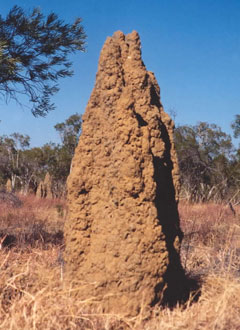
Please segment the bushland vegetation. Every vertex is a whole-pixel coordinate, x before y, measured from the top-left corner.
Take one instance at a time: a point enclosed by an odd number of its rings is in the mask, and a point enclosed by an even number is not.
[[[200,122],[193,126],[185,125],[176,127],[175,132],[175,143],[178,156],[180,170],[182,191],[181,189],[181,198],[191,202],[208,202],[210,201],[219,202],[223,201],[235,204],[239,203],[240,197],[240,145],[236,146],[233,145],[231,136],[222,131],[217,125],[204,122]],[[232,123],[233,133],[236,138],[240,136],[240,115],[237,115]]]
[[[81,130],[81,115],[76,113],[72,115],[64,122],[56,124],[55,128],[59,134],[61,139],[61,143],[57,144],[50,142],[41,147],[30,148],[30,137],[19,133],[14,133],[8,136],[4,135],[0,137],[0,186],[1,184],[3,189],[9,179],[11,183],[11,190],[14,192],[18,191],[24,194],[31,192],[36,194],[39,184],[44,181],[44,179],[47,173],[50,174],[52,181],[52,190],[53,196],[58,197],[65,195],[65,183],[70,170],[71,161],[76,147]]]
[[[240,197],[240,145],[233,144],[232,137],[224,132],[217,125],[204,122],[200,122],[193,126],[187,125],[177,126],[175,130],[175,142],[179,163],[181,179],[181,199],[190,202],[221,202],[230,203],[233,207],[239,203]],[[70,170],[71,162],[81,131],[81,115],[76,113],[72,115],[63,122],[54,125],[61,139],[61,143],[57,144],[50,142],[41,147],[30,148],[30,137],[19,133],[14,133],[8,136],[4,135],[0,137],[0,185],[5,186],[8,180],[12,183],[12,191],[20,191],[26,194],[30,192],[36,193],[38,186],[44,179],[47,173],[50,174],[52,182],[52,192],[55,197],[59,197],[64,196],[66,191],[65,186],[66,180]],[[232,123],[233,133],[236,138],[240,136],[240,115],[237,115]]]

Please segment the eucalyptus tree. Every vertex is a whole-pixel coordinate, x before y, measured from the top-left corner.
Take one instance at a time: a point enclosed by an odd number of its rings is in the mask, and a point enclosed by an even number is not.
[[[204,122],[199,122],[198,124],[193,126],[189,125],[178,126],[175,130],[175,143],[178,156],[182,185],[182,191],[184,192],[187,199],[193,201],[204,201],[212,199],[225,199],[229,191],[229,187],[233,184],[232,169],[232,164],[234,152],[231,136],[222,131],[217,125]]]
[[[81,18],[77,18],[72,24],[67,24],[54,13],[51,13],[45,17],[38,8],[33,9],[31,13],[27,14],[19,6],[14,6],[5,18],[0,16],[0,95],[7,101],[12,98],[21,104],[21,95],[26,95],[31,106],[31,110],[34,116],[44,116],[55,107],[51,100],[51,96],[59,90],[58,79],[68,77],[73,74],[71,61],[69,60],[69,56],[77,51],[84,51],[85,40],[86,36],[82,24]]]

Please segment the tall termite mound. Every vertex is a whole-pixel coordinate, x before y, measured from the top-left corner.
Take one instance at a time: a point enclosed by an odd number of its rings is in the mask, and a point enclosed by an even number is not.
[[[52,179],[51,175],[47,172],[45,176],[44,181],[40,181],[40,182],[37,188],[36,195],[37,197],[42,198],[51,198],[53,197],[52,188]]]
[[[135,31],[125,36],[122,32],[117,32],[106,40],[101,52],[95,86],[83,117],[82,134],[73,160],[71,173],[68,179],[68,197],[69,213],[65,228],[66,249],[65,255],[67,277],[78,285],[80,300],[92,298],[88,301],[100,301],[104,311],[135,315],[143,308],[152,306],[165,297],[177,294],[176,289],[182,285],[183,273],[180,262],[179,252],[182,235],[179,225],[177,206],[179,186],[179,177],[177,161],[173,143],[173,122],[164,111],[160,99],[160,90],[153,73],[146,70],[141,58],[139,34]]]
[[[6,190],[7,192],[11,192],[12,190],[12,183],[10,179],[8,179],[6,183]]]

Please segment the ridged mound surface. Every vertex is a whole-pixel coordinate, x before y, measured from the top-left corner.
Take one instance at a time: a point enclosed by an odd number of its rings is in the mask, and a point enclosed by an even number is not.
[[[138,33],[134,31],[126,36],[121,32],[117,32],[106,40],[101,53],[95,86],[83,117],[82,134],[73,160],[71,173],[68,179],[68,197],[69,213],[65,228],[66,249],[65,253],[66,269],[69,279],[78,285],[79,298],[83,300],[94,297],[101,302],[105,312],[111,312],[134,316],[143,308],[152,306],[160,300],[169,289],[181,279],[181,268],[179,256],[180,243],[182,234],[179,225],[177,202],[179,186],[179,176],[176,155],[173,144],[173,122],[164,111],[160,101],[160,90],[153,73],[147,71],[141,59],[140,41]]]

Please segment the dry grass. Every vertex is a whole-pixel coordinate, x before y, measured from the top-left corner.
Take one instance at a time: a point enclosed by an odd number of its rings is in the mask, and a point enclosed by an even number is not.
[[[63,229],[66,212],[64,202],[59,200],[43,199],[36,198],[33,194],[29,196],[20,196],[23,203],[22,207],[13,207],[6,203],[0,203],[0,237],[7,236],[3,243],[3,245],[12,247],[17,246],[18,248],[35,247],[40,245],[45,248],[49,244],[58,244],[63,241]]]
[[[216,275],[233,276],[239,279],[240,273],[240,207],[235,207],[236,215],[234,215],[228,205],[206,204],[198,204],[194,205],[184,204],[180,204],[179,210],[181,221],[181,226],[185,236],[182,246],[182,262],[186,271],[193,275]]]
[[[109,315],[101,313],[101,305],[97,306],[95,311],[89,310],[87,301],[74,300],[71,294],[71,288],[63,279],[63,263],[61,257],[61,240],[55,241],[52,233],[62,231],[65,215],[65,204],[59,201],[41,200],[29,196],[24,198],[24,203],[22,207],[17,209],[10,209],[4,205],[0,205],[0,228],[1,236],[7,233],[16,237],[15,243],[0,250],[0,329],[69,329],[188,329],[240,329],[240,209],[236,208],[237,215],[233,216],[231,211],[227,206],[210,204],[198,205],[181,204],[179,209],[185,238],[182,245],[182,261],[188,274],[201,279],[201,295],[197,303],[191,303],[191,299],[183,306],[178,306],[172,309],[158,307],[153,310],[152,317],[148,320],[143,320],[141,314],[134,319],[123,318],[119,315]],[[34,228],[34,222],[42,229],[42,239]],[[21,235],[18,231],[25,231],[26,235]]]

